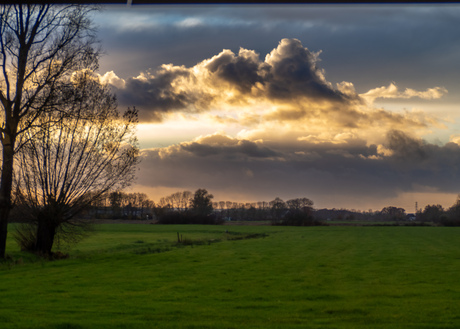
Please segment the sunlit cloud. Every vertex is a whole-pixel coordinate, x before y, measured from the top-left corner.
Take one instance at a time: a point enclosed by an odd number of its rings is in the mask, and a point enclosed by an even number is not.
[[[140,119],[145,122],[160,122],[166,120],[169,113],[187,113],[200,115],[221,124],[231,124],[249,128],[249,130],[272,129],[271,121],[277,125],[284,124],[284,129],[295,130],[300,124],[304,127],[294,139],[308,134],[314,134],[315,130],[329,131],[333,139],[338,129],[356,134],[358,129],[363,136],[370,129],[382,136],[390,129],[425,129],[432,125],[442,126],[437,119],[425,113],[410,112],[398,113],[371,106],[376,98],[405,98],[418,97],[426,100],[442,97],[447,91],[440,87],[434,87],[421,92],[409,88],[401,93],[394,83],[387,87],[374,88],[361,95],[356,93],[353,83],[344,81],[338,84],[336,90],[326,78],[325,72],[319,65],[321,52],[311,52],[296,39],[282,39],[277,47],[267,54],[263,61],[255,51],[241,48],[237,54],[227,49],[212,57],[201,61],[193,67],[177,66],[170,64],[164,64],[155,71],[142,72],[136,77],[125,80],[118,78],[114,72],[108,72],[101,78],[113,85],[121,103],[127,105],[133,105],[141,109]]]
[[[275,49],[267,55],[264,61],[260,60],[259,55],[254,51],[241,48],[238,55],[229,50],[223,50],[220,54],[205,60],[190,68],[168,64],[161,65],[155,72],[144,72],[137,77],[127,79],[122,86],[120,80],[115,74],[110,74],[110,80],[118,83],[114,86],[122,104],[133,104],[143,109],[144,114],[141,119],[149,121],[161,120],[163,114],[174,111],[198,112],[207,111],[225,106],[247,106],[259,100],[273,104],[300,102],[306,99],[310,102],[346,104],[352,98],[331,87],[324,77],[324,73],[317,65],[319,53],[312,53],[296,39],[283,39]]]
[[[460,145],[460,135],[451,135],[449,139],[450,141],[450,142],[454,143],[458,145]]]
[[[115,71],[110,71],[101,76],[99,75],[101,83],[105,84],[109,84],[113,86],[118,89],[122,89],[125,88],[125,84],[126,84],[125,80],[122,79],[117,76],[114,72]]]
[[[406,88],[403,93],[399,91],[397,86],[392,82],[388,87],[383,86],[381,87],[372,89],[365,93],[360,95],[361,97],[365,99],[371,104],[378,98],[394,98],[408,99],[414,97],[416,97],[427,100],[438,99],[445,95],[448,91],[443,87],[437,87],[429,88],[424,91],[417,91],[410,88]]]

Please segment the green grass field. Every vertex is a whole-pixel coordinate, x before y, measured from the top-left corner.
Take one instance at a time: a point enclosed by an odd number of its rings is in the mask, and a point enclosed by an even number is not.
[[[234,226],[175,226],[123,224],[105,224],[96,227],[96,232],[71,249],[69,259],[50,262],[36,260],[18,251],[13,240],[9,240],[8,251],[16,263],[0,264],[0,328],[44,328],[48,329],[107,328],[390,328],[460,328],[460,228],[430,227],[310,227]],[[185,240],[194,240],[203,244],[176,246],[178,231]],[[269,235],[242,239],[256,233]]]

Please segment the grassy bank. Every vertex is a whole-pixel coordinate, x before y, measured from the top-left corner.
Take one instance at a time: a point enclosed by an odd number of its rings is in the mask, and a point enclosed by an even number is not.
[[[71,250],[69,259],[51,262],[32,262],[17,251],[8,249],[18,264],[0,264],[0,328],[279,328],[460,328],[460,259],[459,228],[427,227],[282,227],[260,226],[179,226],[107,224],[98,226],[96,232]],[[177,244],[177,231],[181,236],[192,244]]]

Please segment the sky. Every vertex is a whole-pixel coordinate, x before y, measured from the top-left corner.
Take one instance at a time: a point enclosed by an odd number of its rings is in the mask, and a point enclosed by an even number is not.
[[[111,84],[121,109],[136,106],[140,120],[137,130],[142,158],[132,190],[146,193],[155,201],[174,192],[204,188],[214,195],[214,201],[231,201],[250,202],[307,197],[313,200],[315,208],[341,208],[365,210],[379,210],[386,206],[404,207],[409,213],[430,203],[448,207],[455,203],[460,188],[460,5],[382,4],[329,4],[255,5],[108,5],[92,16],[104,51],[98,73],[102,81]]]

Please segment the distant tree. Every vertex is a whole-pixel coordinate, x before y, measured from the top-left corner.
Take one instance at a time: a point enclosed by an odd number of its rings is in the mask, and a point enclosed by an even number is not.
[[[225,208],[225,201],[219,201],[218,204],[219,209],[222,210]]]
[[[93,212],[95,218],[100,218],[100,210],[104,209],[106,201],[107,195],[106,193],[100,194],[98,197],[98,193],[90,192],[87,193],[92,194],[93,194],[97,197],[90,197],[91,199],[90,207],[88,207],[87,211],[89,212]]]
[[[385,220],[395,220],[399,221],[405,219],[405,209],[392,206],[387,206],[389,207],[385,207],[381,210],[381,214]]]
[[[213,212],[213,208],[212,201],[213,195],[208,193],[207,189],[197,189],[190,200],[190,209],[177,209],[164,207],[161,209],[157,209],[156,213],[159,219],[159,223],[166,224],[219,224],[220,222],[217,217]],[[188,193],[181,193],[182,197],[186,197],[190,194]]]
[[[427,205],[424,209],[420,216],[422,221],[438,222],[440,221],[443,214],[444,214],[444,210],[442,206],[438,204],[436,205]]]
[[[182,191],[180,195],[179,202],[179,207],[183,210],[187,210],[189,206],[191,198],[192,198],[192,192],[190,191]]]
[[[84,72],[74,77],[73,88],[65,93],[67,104],[61,107],[64,117],[51,124],[52,119],[44,118],[43,123],[35,129],[29,129],[30,141],[23,147],[18,155],[17,180],[18,201],[27,206],[30,224],[36,228],[35,243],[31,250],[50,255],[56,233],[75,227],[78,223],[77,217],[89,204],[109,190],[120,189],[128,186],[134,177],[134,172],[138,159],[137,141],[134,130],[137,123],[137,111],[128,109],[120,116],[114,96],[111,94],[108,86],[103,86],[90,74]],[[49,115],[57,116],[55,112]]]
[[[245,209],[246,210],[245,213],[246,220],[256,220],[258,216],[257,210],[252,203],[251,206]]]
[[[159,202],[158,205],[158,206],[162,208],[166,208],[166,207],[170,206],[167,199],[165,198],[167,197],[161,197]]]
[[[110,193],[108,197],[112,212],[112,216],[116,218],[120,218],[122,216],[121,212],[124,201],[123,202],[124,196],[123,192],[119,191],[114,191]]]
[[[183,192],[178,191],[168,196],[160,198],[159,206],[165,208],[171,208],[177,211],[185,211],[188,209],[192,196],[192,192],[188,191],[181,191]]]
[[[137,212],[135,215],[137,219],[138,216],[142,219],[146,218],[145,217],[144,213],[148,207],[148,196],[144,193],[134,193],[136,197],[135,198],[134,208],[135,208]]]
[[[312,211],[313,201],[309,199],[304,197],[305,198],[299,198],[288,200],[286,203],[290,210],[300,210],[304,209],[306,211]]]
[[[137,201],[137,197],[136,193],[128,193],[124,194],[125,203],[123,209],[123,218],[130,219],[134,219],[135,217],[136,207]]]
[[[213,195],[208,193],[209,192],[205,189],[200,189],[196,190],[191,201],[191,208],[195,214],[201,217],[205,217],[210,215],[212,213],[213,209],[212,203]]]
[[[5,257],[8,218],[12,205],[13,175],[15,154],[34,134],[23,135],[28,130],[44,123],[42,113],[53,111],[66,100],[61,97],[55,97],[66,85],[75,71],[86,69],[93,70],[97,68],[99,55],[94,30],[89,19],[89,14],[94,8],[90,6],[68,5],[63,6],[26,4],[13,4],[0,6],[0,141],[2,148],[0,186],[0,259]],[[54,119],[51,115],[48,119]]]
[[[440,222],[441,225],[448,226],[460,226],[460,194],[457,198],[456,202],[446,211],[446,215],[442,216]]]
[[[180,210],[181,199],[182,193],[180,192],[175,192],[169,196],[169,199],[173,208],[177,210]]]
[[[285,214],[279,224],[283,225],[306,226],[319,225],[323,225],[323,222],[316,220],[313,215],[313,201],[309,199],[304,197],[305,198],[299,198],[288,200],[286,203],[289,209]]]
[[[287,209],[287,205],[286,204],[283,200],[278,197],[275,198],[275,199],[269,202],[270,207],[272,215],[272,219],[274,223],[279,223],[281,220]]]

